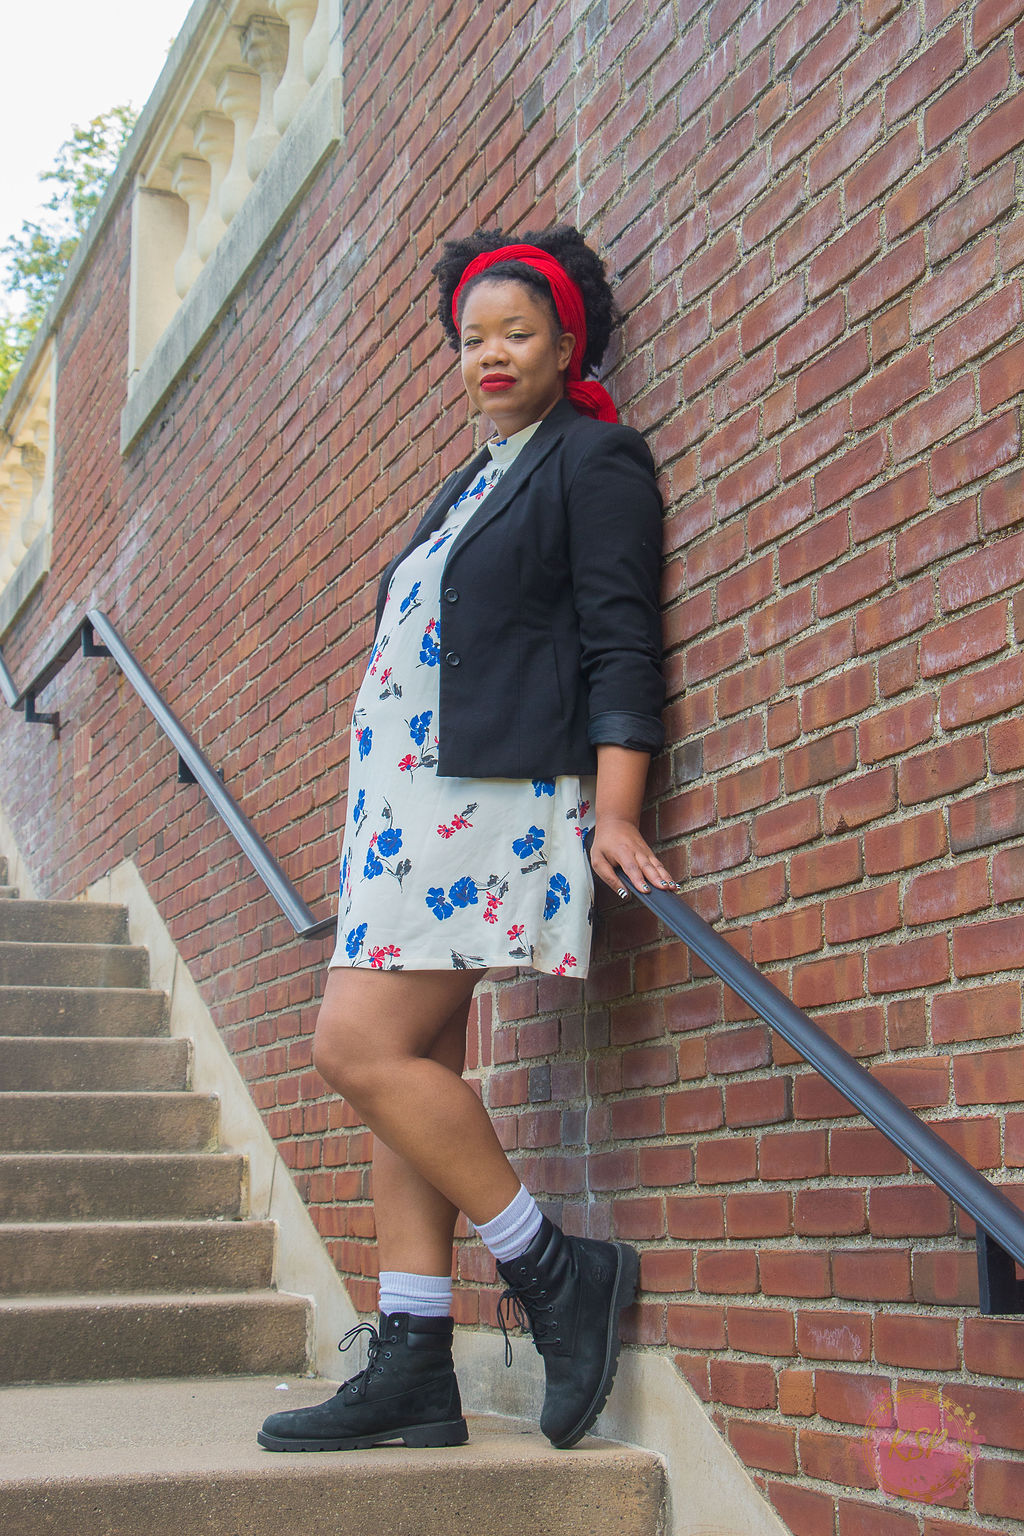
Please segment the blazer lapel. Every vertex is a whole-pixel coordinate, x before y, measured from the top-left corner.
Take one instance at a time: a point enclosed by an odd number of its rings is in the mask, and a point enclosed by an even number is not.
[[[382,573],[377,599],[375,630],[379,627],[390,581],[398,566],[412,550],[427,539],[440,526],[452,505],[471,482],[473,478],[488,461],[490,456],[482,450],[465,466],[451,474],[443,484],[428,507],[410,540],[391,561]]]
[[[489,454],[482,449],[464,466],[446,479],[425,512],[411,541],[402,552],[403,556],[424,539],[437,530],[456,500],[471,483],[474,477],[489,461]]]
[[[451,545],[446,561],[450,559],[496,518],[502,514],[523,485],[561,440],[563,435],[563,406],[559,404],[545,419],[486,497],[476,515],[471,518]],[[564,409],[576,415],[574,408],[566,403]]]

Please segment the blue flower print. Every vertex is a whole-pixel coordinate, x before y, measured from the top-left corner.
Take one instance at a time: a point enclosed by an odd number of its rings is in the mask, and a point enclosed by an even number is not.
[[[482,472],[477,481],[463,492],[454,505],[452,511],[456,510],[464,502],[472,497],[480,497],[487,488],[487,476]]]
[[[514,840],[512,846],[514,853],[522,860],[542,849],[545,838],[545,831],[532,824],[527,833],[523,836]]]
[[[454,529],[443,529],[435,536],[428,549],[427,554],[427,558],[441,550],[454,536]]]
[[[362,762],[369,754],[372,748],[372,731],[370,727],[365,727],[356,730],[356,737],[358,745],[359,757]]]
[[[372,842],[367,851],[364,867],[364,877],[367,879],[373,879],[383,873],[384,866],[377,856]]]
[[[546,895],[543,916],[545,921],[549,921],[558,911],[563,901],[568,905],[570,898],[570,884],[564,875],[557,873],[549,879]]]
[[[350,930],[346,937],[346,953],[350,959],[355,959],[361,949],[367,930],[367,923],[362,923],[356,928]]]
[[[477,904],[477,884],[470,876],[459,878],[449,889],[448,896],[453,905],[462,908]]]
[[[439,643],[435,633],[436,627],[436,620],[432,619],[424,632],[419,655],[420,662],[428,666],[439,666],[440,658]]]
[[[555,788],[555,780],[541,780],[535,779],[532,781],[535,797],[539,798],[543,795],[548,796],[554,796]]]
[[[417,581],[413,586],[408,594],[402,601],[400,605],[400,614],[399,623],[401,624],[416,607],[420,606],[418,599],[421,584]]]
[[[339,893],[341,897],[344,897],[346,881],[348,872],[349,858],[347,850],[344,854],[341,867],[339,885]]]
[[[425,899],[427,905],[433,912],[436,918],[440,921],[446,919],[452,915],[454,908],[445,898],[445,890],[440,887],[433,887],[428,889]]]
[[[352,814],[352,821],[358,823],[364,813],[365,805],[365,790],[361,789],[357,798]]]
[[[423,746],[431,722],[433,712],[428,710],[415,716],[408,722],[411,738],[416,745]]]
[[[377,849],[382,856],[389,857],[397,853],[402,845],[402,833],[400,829],[387,828],[377,836]]]

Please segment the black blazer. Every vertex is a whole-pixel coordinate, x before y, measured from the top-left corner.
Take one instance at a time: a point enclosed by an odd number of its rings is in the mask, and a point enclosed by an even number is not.
[[[580,415],[564,400],[549,413],[448,551],[441,584],[440,650],[439,775],[464,777],[541,778],[594,773],[597,744],[614,743],[654,753],[664,741],[659,598],[661,507],[651,455],[637,431]],[[393,572],[409,552],[432,534],[490,456],[484,451],[444,482],[409,543],[383,574],[377,610],[378,629]]]

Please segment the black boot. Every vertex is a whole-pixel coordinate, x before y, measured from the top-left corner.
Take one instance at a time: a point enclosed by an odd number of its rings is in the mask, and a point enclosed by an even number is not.
[[[496,1266],[507,1287],[499,1302],[499,1320],[509,1346],[502,1305],[531,1331],[545,1365],[546,1393],[539,1427],[557,1448],[567,1448],[580,1440],[597,1418],[611,1391],[619,1352],[618,1313],[635,1299],[639,1261],[635,1250],[624,1244],[568,1237],[545,1218],[539,1232],[523,1255]]]
[[[379,1330],[364,1322],[345,1335],[338,1348],[347,1349],[364,1330],[370,1334],[367,1367],[342,1385],[333,1397],[314,1407],[271,1414],[256,1437],[270,1451],[304,1451],[357,1449],[400,1440],[407,1446],[434,1447],[464,1444],[468,1439],[452,1357],[453,1322],[450,1317],[420,1317],[404,1313],[381,1315]]]

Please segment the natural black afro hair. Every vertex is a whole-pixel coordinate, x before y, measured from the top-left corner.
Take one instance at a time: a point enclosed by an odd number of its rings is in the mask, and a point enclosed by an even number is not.
[[[468,264],[477,256],[507,244],[532,244],[556,258],[569,273],[583,294],[587,328],[587,346],[582,362],[583,375],[597,370],[605,351],[613,328],[621,321],[599,257],[588,247],[577,230],[570,225],[559,225],[540,231],[529,231],[519,236],[508,235],[499,229],[481,230],[464,239],[446,241],[441,258],[433,268],[439,287],[438,317],[454,350],[460,349],[459,334],[452,317],[452,297]],[[557,326],[557,316],[547,280],[535,269],[521,262],[503,260],[473,279],[461,298],[481,279],[515,279],[532,289],[547,303]]]

